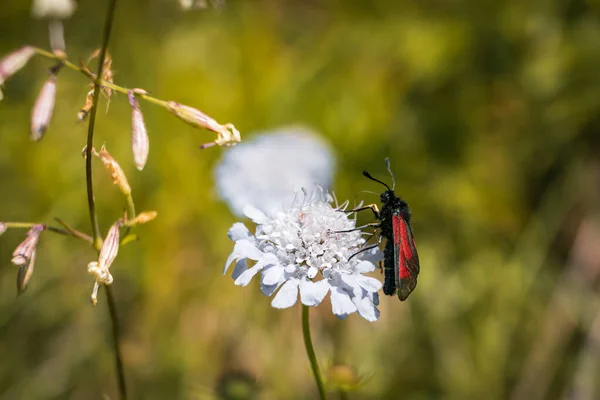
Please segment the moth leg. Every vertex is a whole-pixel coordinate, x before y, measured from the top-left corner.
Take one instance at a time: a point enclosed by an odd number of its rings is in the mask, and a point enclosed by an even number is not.
[[[329,233],[347,233],[356,231],[369,227],[379,228],[380,227],[380,223],[376,222],[374,223],[369,223],[352,229],[339,231],[332,231]]]
[[[345,210],[342,212],[351,213],[357,212],[369,209],[372,211],[376,219],[379,219],[380,213],[379,209],[377,204],[369,204],[371,205],[364,206],[356,209],[350,210]]]
[[[379,247],[382,241],[382,236],[379,236],[378,242],[375,244],[363,248],[352,255],[348,260],[349,261],[354,257],[359,254],[372,249]]]

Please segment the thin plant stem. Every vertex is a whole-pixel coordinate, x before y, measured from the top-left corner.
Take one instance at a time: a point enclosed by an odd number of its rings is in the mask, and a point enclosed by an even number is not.
[[[321,400],[327,399],[326,393],[322,378],[316,357],[314,350],[310,333],[309,314],[309,307],[304,305],[302,307],[302,324],[303,336],[306,350],[307,354],[311,367],[319,393]]]
[[[103,35],[103,40],[98,63],[98,72],[94,80],[94,91],[92,105],[89,115],[89,120],[86,151],[86,182],[89,211],[92,229],[93,247],[98,251],[101,249],[102,241],[95,205],[92,176],[92,153],[95,122],[101,86],[102,85],[101,78],[103,74],[103,68],[106,57],[114,19],[115,15],[117,0],[109,0],[107,15]],[[115,357],[116,371],[120,395],[120,399],[127,400],[127,391],[124,370],[120,348],[119,339],[119,326],[116,306],[112,287],[104,285],[112,328],[112,334]]]
[[[61,55],[56,55],[40,48],[34,47],[34,51],[39,55],[47,58],[61,62],[61,65],[65,67],[78,72],[95,82],[99,82],[100,85],[107,87],[117,92],[127,95],[131,89],[121,86],[115,84],[101,79],[101,75],[93,74],[86,68],[77,65],[65,59]],[[149,102],[165,108],[167,107],[167,101],[161,100],[145,93],[136,93],[137,96]]]
[[[115,351],[115,361],[119,386],[120,398],[123,400],[127,400],[127,392],[124,371],[124,367],[122,359],[119,338],[120,334],[119,329],[119,321],[117,311],[116,303],[112,286],[110,285],[103,285],[104,287],[108,305],[112,328],[113,343]]]
[[[82,239],[89,243],[92,243],[92,238],[88,235],[82,232],[76,230],[71,227],[67,228],[68,225],[57,219],[58,222],[66,228],[63,229],[43,224],[46,230],[62,235],[66,236],[70,236]],[[25,229],[29,229],[35,225],[39,224],[28,222],[4,222],[3,224],[8,228]]]

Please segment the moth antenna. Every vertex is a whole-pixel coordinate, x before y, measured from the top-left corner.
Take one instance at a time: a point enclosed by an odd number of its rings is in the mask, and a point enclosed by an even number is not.
[[[385,186],[388,190],[392,190],[387,184],[377,179],[376,179],[370,175],[367,171],[363,171],[363,175],[369,179],[377,182]]]
[[[395,177],[391,169],[391,165],[389,157],[386,157],[385,160],[386,167],[391,176],[392,180],[392,189],[390,190],[394,190],[395,188]]]
[[[362,193],[362,192],[372,194],[379,196],[380,196],[380,193],[377,193],[372,191],[364,190],[359,191]]]

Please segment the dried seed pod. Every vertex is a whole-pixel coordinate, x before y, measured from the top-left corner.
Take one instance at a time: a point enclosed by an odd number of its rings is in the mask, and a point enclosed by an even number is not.
[[[145,211],[147,212],[142,212],[135,217],[134,219],[126,221],[125,224],[127,226],[132,227],[140,224],[144,224],[153,220],[157,217],[157,212],[155,211]]]
[[[112,58],[108,52],[106,52],[102,70],[102,74],[101,78],[102,80],[112,84],[113,82]],[[108,102],[109,102],[112,94],[112,89],[106,86],[102,86],[102,92]],[[100,56],[101,49],[97,49],[88,57],[88,64],[92,60]],[[107,105],[107,111],[108,109],[108,103]]]
[[[128,99],[132,109],[132,150],[134,159],[137,169],[141,171],[144,167],[147,161],[149,150],[149,140],[142,112],[138,102],[133,91],[128,91]]]
[[[86,97],[85,102],[83,106],[77,115],[78,120],[81,121],[85,120],[89,114],[90,111],[93,105],[93,99],[94,89],[92,89],[87,93]]]
[[[102,146],[101,151],[96,155],[99,157],[110,174],[112,178],[113,184],[117,185],[123,194],[127,196],[131,194],[131,189],[127,179],[124,172],[120,166],[114,158],[107,151],[105,146]]]
[[[51,75],[42,88],[38,97],[32,110],[31,123],[31,136],[32,140],[37,141],[41,140],[50,123],[52,116],[55,102],[56,92],[56,75]]]

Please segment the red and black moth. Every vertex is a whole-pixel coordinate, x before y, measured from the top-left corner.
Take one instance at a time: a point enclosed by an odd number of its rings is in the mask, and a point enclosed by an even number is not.
[[[389,158],[385,158],[386,166],[392,178],[392,184],[391,188],[384,182],[374,178],[367,172],[363,171],[364,176],[383,185],[388,189],[380,195],[381,211],[375,203],[352,211],[359,211],[368,209],[372,210],[378,222],[366,225],[380,229],[378,243],[361,250],[361,252],[378,246],[383,238],[387,239],[384,251],[384,279],[383,292],[387,295],[397,294],[401,301],[406,300],[417,284],[417,277],[420,271],[419,260],[410,223],[411,215],[408,204],[395,194],[395,179],[391,170]]]

